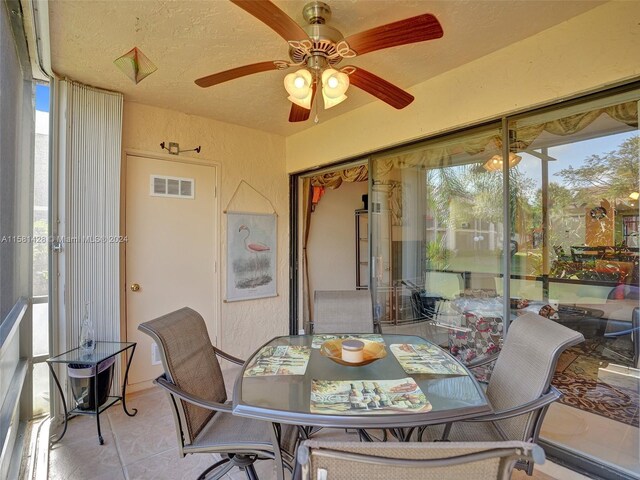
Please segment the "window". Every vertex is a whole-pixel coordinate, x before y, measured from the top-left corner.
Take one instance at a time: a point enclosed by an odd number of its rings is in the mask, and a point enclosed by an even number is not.
[[[33,315],[32,358],[33,370],[32,411],[34,417],[49,412],[49,372],[44,361],[49,355],[49,200],[49,84],[36,84],[35,89],[35,132],[34,155],[34,180],[32,250],[33,258],[32,265]]]
[[[638,305],[638,201],[637,197],[640,162],[640,135],[638,131],[638,101],[640,91],[549,110],[540,114],[524,116],[509,122],[512,148],[522,159],[516,169],[521,182],[511,184],[514,224],[513,235],[520,245],[510,269],[512,290],[525,278],[538,284],[545,300],[557,309],[556,320],[584,335],[584,343],[563,353],[559,361],[553,383],[565,396],[550,407],[540,437],[559,448],[570,450],[637,475],[640,471],[637,446],[629,439],[637,438],[638,426],[637,410],[640,379],[634,345],[639,340],[630,335],[634,310]]]

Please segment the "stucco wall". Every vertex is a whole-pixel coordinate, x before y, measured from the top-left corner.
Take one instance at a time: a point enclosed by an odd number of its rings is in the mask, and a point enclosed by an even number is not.
[[[294,172],[333,162],[456,128],[508,113],[543,104],[640,76],[640,64],[638,54],[640,50],[640,1],[608,3],[529,38],[408,89],[416,100],[407,108],[397,111],[382,102],[377,101],[286,138],[287,172]],[[309,145],[317,144],[318,138],[325,139],[322,149],[308,149]]]
[[[220,164],[220,186],[219,199],[220,209],[224,210],[242,179],[268,198],[278,214],[277,280],[279,297],[222,304],[220,323],[221,338],[218,346],[231,353],[244,358],[271,337],[288,333],[288,241],[289,235],[288,214],[288,180],[285,170],[285,145],[283,137],[205,118],[125,101],[123,124],[123,148],[162,153],[159,144],[163,142],[178,142],[183,149],[202,146],[201,154],[187,153],[182,155],[214,161]],[[240,189],[231,206],[234,211],[271,212],[270,204],[245,186]],[[221,267],[220,272],[220,298],[224,298],[226,235],[226,217],[220,212]]]

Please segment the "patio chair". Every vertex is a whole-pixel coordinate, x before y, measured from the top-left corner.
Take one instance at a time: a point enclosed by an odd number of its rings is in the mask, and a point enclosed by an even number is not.
[[[557,389],[550,385],[559,356],[567,348],[583,341],[583,335],[555,322],[534,313],[528,313],[518,317],[510,326],[501,351],[496,362],[485,393],[495,413],[443,426],[423,427],[419,429],[419,439],[425,436],[429,440],[473,441],[495,441],[512,440],[537,442],[541,426],[549,405],[560,398],[561,394]],[[517,468],[524,469],[531,475],[534,466],[530,463],[518,463]]]
[[[410,292],[410,299],[412,310],[412,321],[425,321],[432,322],[436,320],[438,313],[441,301],[443,297],[436,293],[428,292],[409,280],[401,280],[401,284],[405,286]]]
[[[199,479],[222,477],[235,466],[244,471],[250,480],[257,478],[253,464],[255,460],[274,459],[277,465],[282,465],[284,453],[290,463],[293,455],[280,451],[280,441],[294,443],[297,433],[293,427],[273,425],[269,423],[232,415],[232,406],[227,400],[224,380],[217,356],[241,366],[244,362],[214,347],[210,342],[205,323],[200,314],[189,308],[184,308],[139,325],[138,329],[151,337],[158,346],[165,373],[156,379],[155,383],[165,390],[169,396],[176,425],[180,457],[194,453],[221,454],[224,459],[213,464],[200,475]],[[280,479],[284,475],[280,469]]]
[[[374,327],[371,293],[367,290],[339,291],[323,291],[317,290],[314,294],[314,317],[311,325],[312,333],[318,334],[341,333],[374,333],[379,330]]]
[[[605,333],[604,338],[614,338],[629,335],[632,345],[632,358],[626,358],[623,354],[622,356],[625,360],[629,361],[634,368],[640,368],[640,307],[635,307],[632,312],[631,319],[631,328],[627,328],[622,330],[613,331]],[[621,355],[615,351],[614,354]]]
[[[354,479],[381,480],[395,479],[414,480],[469,479],[479,480],[490,479],[508,479],[517,460],[544,463],[544,452],[541,447],[531,443],[514,442],[442,443],[431,444],[417,443],[379,443],[335,442],[307,440],[303,442],[298,450],[297,459],[301,478],[305,480],[325,478],[332,480],[350,480]]]

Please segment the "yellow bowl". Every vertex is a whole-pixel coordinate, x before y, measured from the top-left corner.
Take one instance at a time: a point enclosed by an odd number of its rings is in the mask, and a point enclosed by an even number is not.
[[[339,364],[347,366],[362,366],[367,365],[379,359],[386,357],[387,353],[385,346],[383,343],[369,341],[356,338],[349,339],[335,339],[324,342],[321,346],[320,351],[321,355],[325,356]],[[363,361],[355,363],[347,362],[342,359],[342,344],[343,340],[352,340],[357,339],[364,343],[363,354]]]

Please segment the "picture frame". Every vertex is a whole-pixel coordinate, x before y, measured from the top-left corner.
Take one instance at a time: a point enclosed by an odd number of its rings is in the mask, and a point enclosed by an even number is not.
[[[277,216],[272,214],[234,212],[227,212],[227,249],[226,302],[232,302],[277,296]]]

